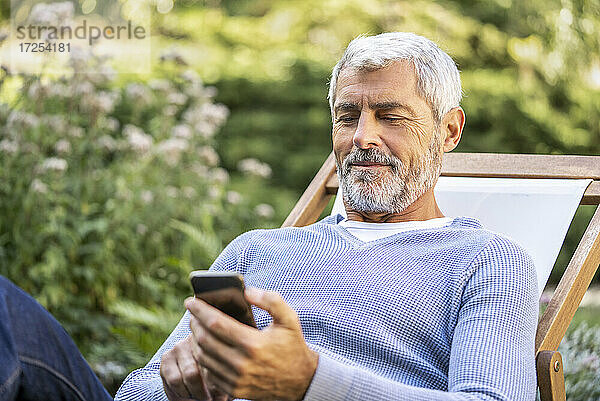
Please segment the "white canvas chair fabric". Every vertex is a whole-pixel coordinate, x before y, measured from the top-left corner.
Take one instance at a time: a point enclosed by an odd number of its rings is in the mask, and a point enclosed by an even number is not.
[[[524,247],[531,255],[537,270],[539,291],[541,295],[559,252],[569,227],[585,190],[592,180],[586,179],[525,179],[503,178],[453,177],[440,177],[435,189],[436,201],[446,217],[466,216],[478,219],[485,228],[502,234],[513,239]],[[346,215],[343,205],[340,187],[331,213]]]

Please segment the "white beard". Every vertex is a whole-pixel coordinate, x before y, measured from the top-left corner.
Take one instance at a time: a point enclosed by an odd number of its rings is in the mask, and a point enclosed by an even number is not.
[[[427,191],[434,186],[441,171],[441,144],[436,133],[425,155],[413,165],[405,165],[396,157],[392,155],[386,155],[377,148],[373,148],[366,150],[354,149],[342,162],[342,167],[336,160],[338,178],[341,186],[344,200],[347,206],[354,210],[361,212],[384,213],[398,213],[403,211]],[[350,164],[359,161],[389,164],[389,167],[365,168],[355,168]]]

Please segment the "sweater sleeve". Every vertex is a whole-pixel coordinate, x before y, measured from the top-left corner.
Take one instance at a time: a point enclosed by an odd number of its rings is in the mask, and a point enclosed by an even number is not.
[[[160,374],[160,363],[163,354],[171,349],[179,342],[185,339],[191,332],[189,325],[190,319],[189,312],[187,311],[173,331],[148,363],[147,365],[130,373],[121,385],[115,397],[115,401],[166,401],[167,399]],[[228,245],[214,261],[209,270],[214,271],[235,271],[246,247],[249,239],[256,231],[250,231],[239,236],[231,242]]]
[[[317,369],[303,401],[398,400],[474,400],[531,401],[536,399],[536,378],[534,345],[538,314],[537,281],[534,267],[531,259],[521,247],[503,237],[495,236],[474,259],[464,278],[463,292],[456,295],[460,300],[457,320],[453,335],[448,372],[448,392],[415,387],[392,381],[357,367],[348,366],[324,354],[320,355]]]

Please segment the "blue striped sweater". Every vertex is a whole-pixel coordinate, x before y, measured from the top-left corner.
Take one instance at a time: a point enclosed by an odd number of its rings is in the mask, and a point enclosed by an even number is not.
[[[514,400],[535,400],[536,388],[534,342],[538,312],[536,275],[531,259],[521,247],[509,239],[482,228],[478,221],[464,217],[456,218],[446,227],[408,231],[365,243],[356,238],[338,223],[343,218],[337,214],[306,227],[251,231],[241,235],[229,244],[211,266],[211,270],[228,270],[242,273],[248,286],[278,291],[298,314],[307,344],[320,354],[318,367],[304,400]],[[159,373],[160,355],[190,334],[188,313],[147,365],[128,376],[117,393],[116,400],[166,400]],[[266,327],[272,320],[263,310],[254,309],[255,319],[260,329]]]

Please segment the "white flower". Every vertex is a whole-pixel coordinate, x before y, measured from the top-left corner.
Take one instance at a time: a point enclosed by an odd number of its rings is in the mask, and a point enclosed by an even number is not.
[[[49,8],[47,4],[43,3],[39,3],[34,5],[30,12],[29,17],[29,22],[48,25],[48,24],[55,23],[56,16]]]
[[[221,104],[204,103],[202,107],[202,112],[206,117],[208,119],[216,125],[221,125],[225,121],[229,114],[229,110],[225,105]]]
[[[214,168],[209,171],[209,178],[216,183],[225,183],[229,180],[229,175],[227,171],[223,168],[219,167],[215,168]]]
[[[209,174],[209,170],[207,166],[199,163],[194,163],[191,167],[191,171],[193,171],[199,177],[204,179],[208,178]]]
[[[105,113],[110,113],[114,108],[117,101],[119,100],[120,96],[117,92],[109,92],[103,91],[98,93],[97,97],[97,101],[98,107],[100,112]]]
[[[208,146],[204,146],[198,149],[198,155],[207,165],[211,166],[215,166],[218,164],[219,160],[219,156],[216,151],[212,147]]]
[[[217,130],[225,121],[229,113],[228,109],[222,104],[202,103],[186,110],[182,116],[184,121],[193,126],[195,130],[205,138],[210,138],[215,134]]]
[[[166,117],[170,117],[174,116],[177,112],[178,110],[177,106],[171,105],[169,105],[165,107],[164,106],[163,113]]]
[[[59,154],[65,154],[70,153],[71,149],[71,144],[68,140],[64,139],[61,139],[56,143],[54,147],[55,151]]]
[[[101,122],[102,126],[108,130],[109,131],[114,132],[118,130],[120,125],[119,121],[117,119],[110,117],[104,117]]]
[[[46,125],[53,131],[58,133],[62,133],[66,131],[68,124],[66,118],[60,114],[54,115],[43,115],[41,119],[41,123]]]
[[[89,112],[100,113],[104,114],[109,113],[113,110],[119,97],[119,94],[115,92],[101,91],[92,95],[84,96],[81,101],[81,105],[83,109]]]
[[[228,191],[226,195],[226,201],[232,204],[238,204],[242,201],[242,197],[241,194],[235,191]]]
[[[49,97],[59,97],[63,98],[67,97],[71,95],[70,92],[69,88],[65,85],[59,82],[52,82],[47,86],[48,94]]]
[[[192,129],[191,129],[189,125],[185,124],[180,124],[173,127],[171,132],[171,136],[179,138],[188,139],[190,139],[193,135]]]
[[[66,20],[74,15],[74,7],[73,3],[69,1],[57,3],[52,3],[51,6],[55,14],[56,14],[60,21]]]
[[[205,89],[201,82],[191,82],[185,86],[184,90],[185,94],[192,98],[202,100],[209,100],[210,98],[209,93]]]
[[[104,363],[99,363],[94,365],[94,371],[96,371],[100,377],[117,377],[121,376],[126,372],[126,368],[116,362],[112,361],[108,361]]]
[[[93,80],[96,84],[102,84],[107,82],[112,81],[117,74],[116,70],[111,66],[107,64],[103,64],[98,67],[95,70],[91,75]]]
[[[196,195],[196,191],[193,187],[187,186],[182,188],[183,193],[186,198],[191,199],[195,197]]]
[[[132,100],[135,104],[139,106],[143,106],[149,104],[152,100],[152,94],[149,88],[145,85],[138,83],[132,83],[126,86],[125,92],[128,98]]]
[[[48,92],[48,88],[46,87],[38,81],[34,81],[30,86],[27,93],[29,97],[36,100],[40,98],[45,96]]]
[[[17,152],[18,152],[18,144],[16,141],[12,141],[8,139],[5,139],[0,142],[0,151],[1,151],[8,154],[13,154]]]
[[[176,92],[171,92],[167,97],[167,102],[171,104],[178,105],[184,105],[187,101],[187,96],[184,94]]]
[[[14,110],[9,114],[6,125],[9,131],[15,131],[24,130],[35,127],[39,125],[39,119],[36,115],[25,112],[23,112],[16,110]]]
[[[71,47],[69,63],[78,74],[85,70],[88,64],[89,60],[95,56],[93,56],[91,48],[83,48],[79,46],[73,46]],[[88,81],[82,81],[88,83]]]
[[[29,15],[29,21],[35,23],[46,25],[54,24],[57,25],[64,23],[74,16],[74,6],[71,1],[49,4],[43,3],[39,3],[34,5]]]
[[[73,126],[68,129],[68,135],[71,137],[76,138],[80,138],[82,137],[84,133],[84,129],[81,127],[77,126]]]
[[[214,135],[217,131],[218,127],[213,124],[206,121],[200,121],[194,125],[194,128],[196,132],[200,134],[200,136],[206,139],[208,139],[214,136]]]
[[[191,125],[195,125],[199,122],[203,121],[204,117],[201,112],[201,107],[197,105],[194,106],[189,108],[184,112],[183,116],[183,120],[187,122]]]
[[[130,189],[123,187],[119,187],[117,188],[116,197],[119,199],[126,200],[128,201],[133,199],[133,193]]]
[[[187,140],[179,138],[171,138],[161,142],[157,146],[157,152],[168,164],[172,166],[176,165],[179,161],[181,154],[187,150],[189,146]]]
[[[219,187],[214,186],[210,186],[208,189],[208,194],[209,198],[214,199],[218,198],[221,192],[219,188]]]
[[[171,90],[172,88],[170,81],[163,79],[153,79],[148,82],[148,86],[152,89],[158,91],[162,91],[166,92]]]
[[[94,91],[94,87],[91,83],[87,81],[82,81],[84,82],[79,82],[72,87],[74,96],[78,96],[91,95]]]
[[[204,88],[204,93],[206,97],[211,98],[216,96],[217,94],[217,88],[213,86],[208,86]]]
[[[254,210],[255,214],[260,217],[265,218],[272,218],[274,215],[274,210],[272,206],[268,204],[263,203],[258,205],[254,208]]]
[[[242,173],[253,175],[264,178],[268,178],[272,175],[272,171],[269,165],[258,160],[253,158],[242,159],[238,164],[238,168]]]
[[[47,185],[40,180],[36,178],[32,182],[30,187],[33,192],[44,194],[48,191]]]
[[[137,224],[136,229],[137,234],[139,235],[143,235],[147,233],[148,229],[146,225],[139,223],[141,224]]]
[[[154,194],[149,190],[143,190],[140,195],[140,199],[146,204],[147,204],[151,203],[154,199]]]
[[[41,171],[50,171],[63,172],[67,169],[68,165],[67,161],[63,159],[59,158],[52,157],[44,160],[40,167]]]
[[[186,69],[181,75],[182,78],[187,81],[192,82],[197,82],[201,83],[199,76],[196,71],[190,69]]]
[[[227,107],[221,104],[203,103],[187,109],[183,116],[184,120],[192,125],[195,125],[200,122],[206,122],[219,127],[226,119],[229,113]]]
[[[127,140],[131,149],[138,153],[145,153],[149,151],[152,146],[153,142],[153,138],[145,133],[139,127],[129,124],[128,124],[123,128],[123,133]]]
[[[165,186],[165,192],[167,196],[172,198],[176,198],[178,194],[178,189],[175,187],[171,186],[167,186],[166,188]]]

